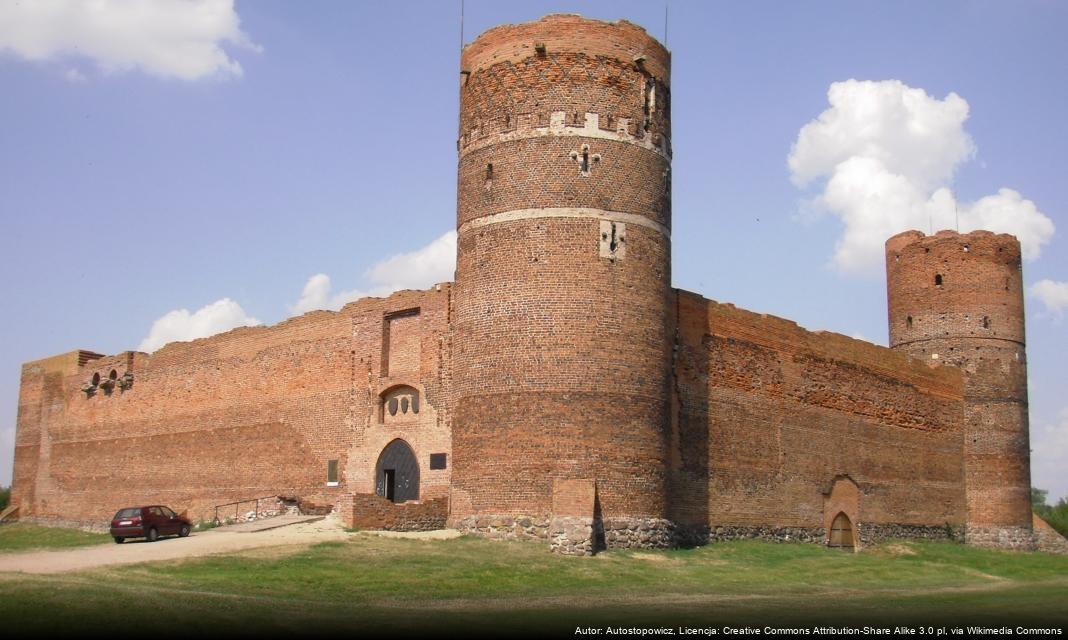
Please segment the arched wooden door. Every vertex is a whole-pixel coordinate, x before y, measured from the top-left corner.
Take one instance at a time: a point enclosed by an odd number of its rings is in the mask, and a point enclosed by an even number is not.
[[[834,519],[832,523],[829,539],[828,546],[850,549],[855,548],[853,527],[851,522],[844,512],[840,512]]]
[[[397,503],[401,503],[410,500],[417,500],[419,496],[419,469],[416,457],[412,449],[405,441],[398,439],[389,443],[381,453],[376,466],[376,494]]]

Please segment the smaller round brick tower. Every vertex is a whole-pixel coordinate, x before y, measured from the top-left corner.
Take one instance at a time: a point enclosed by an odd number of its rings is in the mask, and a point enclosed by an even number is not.
[[[890,238],[886,243],[890,347],[924,360],[960,367],[965,373],[964,392],[965,418],[963,443],[966,515],[966,541],[975,545],[1014,548],[1033,548],[1030,480],[1027,383],[1020,242],[1011,235],[979,231],[963,234],[943,230],[930,237],[918,231],[908,231]]]

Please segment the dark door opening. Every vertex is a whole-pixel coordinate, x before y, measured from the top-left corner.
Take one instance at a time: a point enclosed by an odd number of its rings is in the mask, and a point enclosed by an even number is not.
[[[395,503],[401,503],[419,499],[419,478],[420,474],[419,465],[411,447],[404,440],[397,439],[389,443],[383,450],[379,457],[375,470],[375,493]]]
[[[388,500],[393,501],[395,500],[395,491],[396,487],[395,482],[395,470],[391,469],[383,470],[384,476],[383,480],[384,486],[385,496]]]
[[[828,546],[852,550],[855,547],[853,529],[852,525],[848,517],[843,513],[839,513],[833,520],[829,537]]]

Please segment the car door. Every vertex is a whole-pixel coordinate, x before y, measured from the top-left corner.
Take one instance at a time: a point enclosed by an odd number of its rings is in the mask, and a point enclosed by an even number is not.
[[[167,534],[178,534],[181,524],[177,514],[172,510],[164,506],[161,509],[163,516],[166,522]]]
[[[151,506],[148,510],[151,515],[152,524],[156,529],[159,535],[168,535],[173,533],[170,529],[170,524],[168,520],[164,515],[160,506]]]

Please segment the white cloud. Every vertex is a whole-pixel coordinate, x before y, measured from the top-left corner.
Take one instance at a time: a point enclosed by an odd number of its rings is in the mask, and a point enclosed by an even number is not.
[[[428,287],[435,283],[453,279],[455,270],[456,246],[457,236],[456,231],[452,230],[447,232],[427,245],[413,252],[395,255],[372,266],[366,275],[375,286],[388,288],[392,291],[404,289],[419,289]]]
[[[320,273],[309,278],[304,287],[297,303],[289,307],[290,315],[298,315],[315,310],[338,310],[349,302],[362,298],[372,296],[385,297],[397,289],[384,286],[376,286],[366,289],[358,289],[348,290],[332,293],[333,286],[329,275]]]
[[[242,76],[242,66],[222,48],[223,43],[255,51],[261,51],[240,28],[240,21],[231,0],[27,0],[0,2],[0,52],[8,50],[28,60],[43,61],[75,57],[91,59],[106,74],[138,69],[152,75],[192,80],[210,76]]]
[[[210,336],[238,327],[259,325],[261,321],[247,315],[238,303],[228,298],[223,298],[192,313],[186,309],[172,310],[154,322],[148,335],[140,344],[138,350],[151,353],[168,343],[176,341],[187,341]]]
[[[840,163],[854,157],[870,158],[879,161],[889,172],[903,176],[911,182],[929,188],[949,181],[958,163],[975,156],[975,145],[962,126],[970,111],[967,102],[952,92],[942,102],[930,97],[921,89],[911,88],[897,80],[877,82],[849,80],[832,84],[827,92],[831,107],[801,129],[788,161],[795,184],[802,186],[817,178],[832,174]]]
[[[846,226],[837,244],[833,262],[844,273],[880,273],[883,266],[883,249],[886,238],[909,229],[934,230],[957,227],[963,232],[979,229],[1011,233],[1020,240],[1025,259],[1034,260],[1054,233],[1054,224],[1030,201],[1008,187],[971,203],[959,203],[949,187],[958,165],[975,157],[975,145],[963,126],[970,110],[967,101],[952,92],[941,101],[894,79],[879,82],[850,80],[832,84],[827,94],[831,107],[801,129],[787,159],[793,183],[803,188],[823,179],[823,191],[810,203],[814,211],[835,214]],[[811,218],[811,210],[801,217]]]
[[[1057,318],[1062,319],[1064,310],[1068,307],[1068,282],[1060,282],[1048,279],[1044,279],[1035,283],[1029,287],[1028,292],[1031,296],[1039,299],[1045,306],[1047,310]]]
[[[1032,486],[1050,491],[1046,503],[1053,504],[1060,498],[1068,498],[1068,476],[1063,472],[1065,464],[1068,460],[1068,408],[1064,408],[1054,421],[1040,421],[1032,425],[1030,442],[1032,454],[1031,464],[1032,478]]]
[[[344,304],[363,297],[374,296],[381,297],[402,289],[425,289],[438,282],[449,281],[454,278],[457,235],[455,231],[449,231],[418,250],[408,253],[394,255],[373,265],[364,275],[369,284],[366,288],[349,290],[333,293],[331,279],[325,274],[316,274],[307,281],[298,302],[290,307],[291,314],[296,315],[319,309],[340,309]]]

